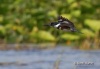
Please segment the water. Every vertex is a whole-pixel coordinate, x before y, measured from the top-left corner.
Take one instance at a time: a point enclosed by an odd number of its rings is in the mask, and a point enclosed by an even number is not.
[[[4,51],[0,51],[0,69],[53,69],[57,66],[59,68],[57,69],[100,69],[100,52],[99,50],[95,51],[86,51],[76,50],[66,47],[58,47],[53,49],[47,50],[30,50],[18,51],[12,50]],[[59,64],[57,65],[57,61]]]

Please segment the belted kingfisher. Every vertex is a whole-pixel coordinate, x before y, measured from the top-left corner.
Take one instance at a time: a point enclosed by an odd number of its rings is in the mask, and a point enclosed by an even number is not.
[[[75,32],[80,32],[78,31],[77,31],[73,23],[66,18],[62,17],[63,16],[58,16],[58,21],[56,22],[52,22],[49,24],[44,25],[47,26],[51,26],[56,28],[59,29],[66,31]]]

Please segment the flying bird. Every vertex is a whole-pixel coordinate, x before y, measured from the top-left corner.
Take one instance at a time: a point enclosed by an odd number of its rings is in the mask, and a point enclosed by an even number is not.
[[[47,26],[51,26],[61,30],[73,32],[77,32],[82,33],[78,31],[77,31],[74,24],[69,20],[67,18],[60,16],[58,16],[58,21],[56,22],[52,22],[48,24],[44,25]]]
[[[73,23],[66,18],[62,17],[63,16],[58,16],[58,20],[59,26],[58,27],[62,29],[60,30],[65,30],[73,32],[76,32],[77,31]]]

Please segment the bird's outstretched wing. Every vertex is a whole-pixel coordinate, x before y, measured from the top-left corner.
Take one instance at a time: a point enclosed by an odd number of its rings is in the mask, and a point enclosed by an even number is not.
[[[62,17],[63,16],[58,16],[58,22],[62,24],[62,25],[66,25],[70,27],[70,28],[74,28],[75,27],[73,23],[66,18]]]
[[[59,26],[60,29],[60,26],[62,30],[65,29],[70,29],[70,27],[65,23],[61,23]]]
[[[58,22],[62,22],[67,20],[67,19],[61,16],[58,16]]]
[[[72,23],[74,22],[72,22],[66,18],[62,17],[63,16],[58,16],[58,22],[59,22],[61,27],[65,29],[69,29],[73,32],[77,32],[82,34],[84,33],[82,33],[77,30],[76,29],[74,24]]]

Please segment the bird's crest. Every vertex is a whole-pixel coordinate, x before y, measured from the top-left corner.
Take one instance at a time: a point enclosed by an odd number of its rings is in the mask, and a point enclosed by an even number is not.
[[[61,16],[58,16],[58,20],[59,22],[66,21],[70,21],[66,18]]]

